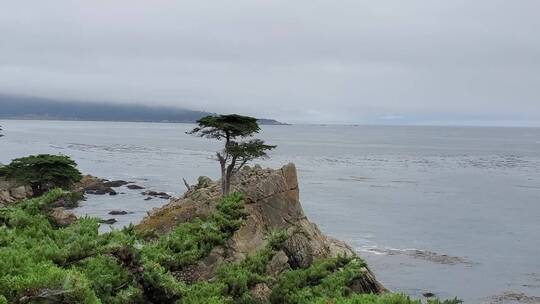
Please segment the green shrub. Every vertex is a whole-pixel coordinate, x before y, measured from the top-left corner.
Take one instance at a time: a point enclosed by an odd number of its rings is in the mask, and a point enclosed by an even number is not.
[[[122,289],[127,286],[132,285],[133,280],[129,272],[119,265],[116,260],[111,257],[98,255],[98,256],[87,258],[77,263],[74,268],[78,270],[82,274],[90,281],[90,286],[95,293],[102,301],[107,303],[111,302],[115,299],[115,295],[117,291]],[[126,296],[126,294],[122,294],[122,298]]]
[[[143,257],[150,261],[156,262],[169,270],[174,271],[179,270],[186,266],[194,263],[207,255],[215,246],[222,245],[240,227],[242,220],[245,214],[243,210],[242,197],[238,194],[230,194],[222,199],[217,206],[216,212],[205,221],[197,219],[192,222],[182,223],[177,226],[168,234],[161,237],[151,245],[145,246],[142,250]]]
[[[217,282],[222,283],[226,286],[226,293],[234,299],[234,303],[252,303],[253,301],[249,293],[250,289],[259,283],[267,282],[271,279],[266,275],[266,269],[269,262],[273,257],[277,250],[281,249],[288,236],[285,231],[272,231],[267,237],[267,242],[265,246],[255,254],[247,257],[242,261],[238,263],[226,264],[218,269],[217,276]]]
[[[360,258],[337,257],[335,258],[316,261],[309,268],[293,270],[284,273],[279,279],[277,284],[272,291],[270,298],[272,303],[311,303],[319,298],[336,298],[348,296],[351,294],[349,287],[354,280],[362,276],[362,267],[366,265]]]

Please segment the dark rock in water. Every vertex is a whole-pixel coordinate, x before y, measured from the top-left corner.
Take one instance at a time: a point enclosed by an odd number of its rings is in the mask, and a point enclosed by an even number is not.
[[[85,192],[83,193],[97,195],[102,195],[110,193],[112,191],[105,189],[98,189],[94,190],[85,190]]]
[[[155,196],[166,195],[166,193],[162,192],[150,191],[149,191],[142,192],[142,195]]]
[[[134,184],[129,185],[125,186],[130,189],[135,190],[144,189],[144,187]]]
[[[111,219],[103,219],[99,220],[99,223],[106,224],[113,224],[117,222],[117,220],[113,218],[109,218]]]
[[[109,194],[115,191],[109,186],[104,185],[109,181],[102,179],[89,175],[85,175],[78,183],[74,185],[74,190],[80,192],[88,194],[100,195]]]
[[[435,296],[435,294],[430,292],[425,292],[427,293],[423,293],[422,295],[427,298],[431,298]]]
[[[150,197],[148,197],[144,199],[146,201],[151,200],[154,198]]]
[[[124,215],[128,214],[128,212],[123,210],[113,210],[111,211],[107,214],[114,215]]]
[[[128,184],[129,182],[121,180],[117,180],[113,181],[107,181],[102,184],[106,187],[112,187],[114,188],[123,186]]]
[[[168,194],[164,192],[148,191],[146,191],[141,193],[142,195],[158,197],[164,199],[168,199],[172,197]]]
[[[109,195],[113,196],[118,194],[116,191],[111,189],[111,192],[110,190]]]

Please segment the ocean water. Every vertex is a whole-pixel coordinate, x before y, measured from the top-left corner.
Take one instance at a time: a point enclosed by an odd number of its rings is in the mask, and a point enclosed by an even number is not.
[[[275,168],[289,162],[295,162],[299,173],[300,195],[305,212],[326,233],[346,241],[358,250],[387,288],[419,297],[427,291],[443,298],[458,296],[468,303],[512,303],[498,295],[516,294],[532,303],[540,298],[540,128],[428,127],[338,126],[300,126],[264,126],[260,137],[279,147],[261,164]],[[216,179],[219,173],[217,163],[212,158],[219,145],[211,140],[193,137],[185,134],[193,125],[183,124],[86,122],[31,121],[1,121],[6,136],[0,139],[0,162],[5,163],[16,157],[38,153],[63,153],[75,159],[83,172],[105,178],[129,180],[147,188],[179,195],[185,190],[182,178],[194,183],[200,174]],[[121,195],[113,196],[91,196],[76,210],[78,214],[118,219],[116,227],[140,220],[148,210],[166,203],[161,199],[145,200],[139,191],[120,188]],[[123,216],[111,216],[107,213],[115,208],[133,212]]]

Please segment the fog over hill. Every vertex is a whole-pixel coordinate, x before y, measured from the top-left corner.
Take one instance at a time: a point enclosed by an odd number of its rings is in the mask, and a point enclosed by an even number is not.
[[[185,109],[172,107],[120,104],[101,102],[74,102],[66,100],[60,100],[44,98],[19,96],[0,94],[0,119],[73,120],[102,121],[154,122],[192,123],[203,116],[215,114],[210,112]],[[270,119],[259,119],[259,124],[268,124],[277,125],[283,123]]]

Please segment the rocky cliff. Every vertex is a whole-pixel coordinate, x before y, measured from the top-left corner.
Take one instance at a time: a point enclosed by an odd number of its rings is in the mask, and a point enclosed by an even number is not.
[[[247,216],[244,223],[223,246],[218,246],[203,260],[177,274],[183,281],[195,281],[212,279],[218,266],[224,262],[239,261],[263,248],[265,243],[265,237],[273,230],[286,230],[289,237],[282,250],[275,255],[268,265],[269,272],[276,276],[288,269],[307,268],[316,260],[340,256],[357,256],[348,244],[324,235],[316,225],[308,220],[303,211],[299,199],[299,191],[296,168],[293,163],[276,170],[264,169],[258,166],[242,168],[233,181],[232,189],[243,195]],[[206,177],[200,177],[197,185],[191,186],[182,198],[174,199],[164,206],[151,211],[136,228],[142,231],[154,231],[158,233],[167,233],[178,224],[198,218],[204,219],[214,212],[220,197],[220,186],[218,181],[213,181]],[[360,277],[353,286],[353,291],[361,293],[381,293],[385,288],[376,280],[373,273],[365,266]],[[268,286],[258,286],[262,291],[267,290]]]
[[[3,177],[0,177],[0,207],[28,198],[33,196],[32,190],[30,186],[25,185],[21,185],[13,181],[4,179]]]

